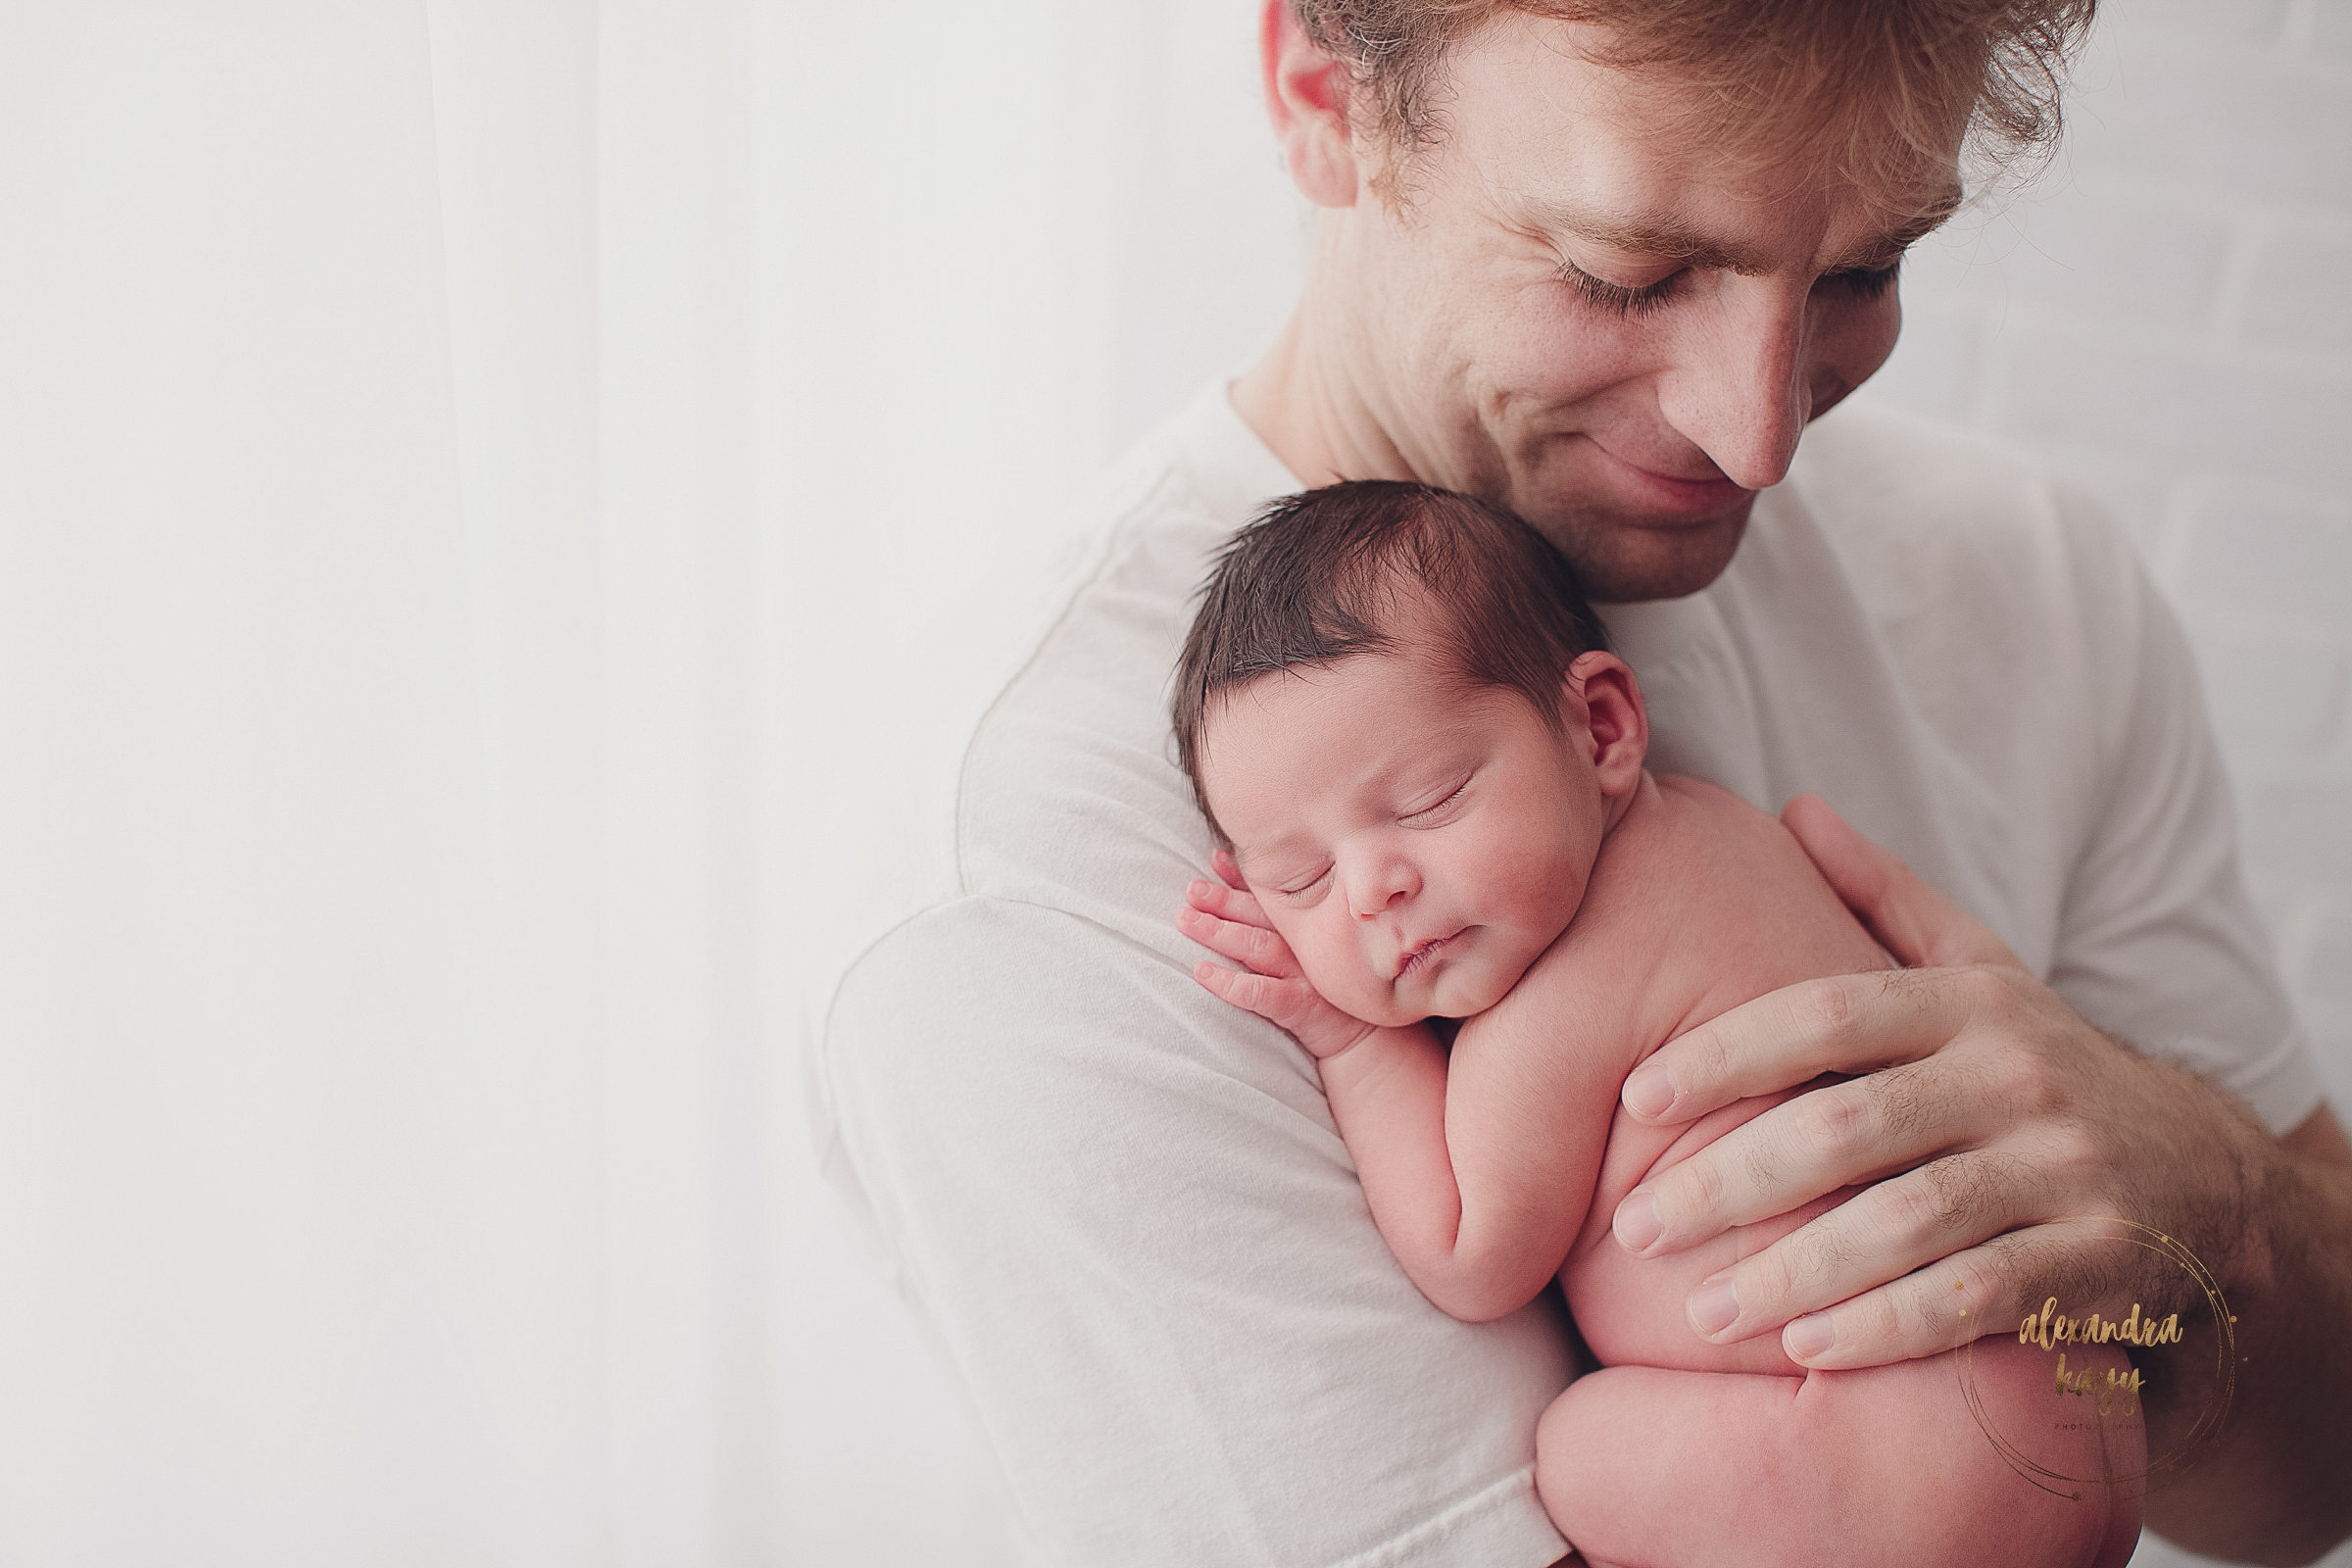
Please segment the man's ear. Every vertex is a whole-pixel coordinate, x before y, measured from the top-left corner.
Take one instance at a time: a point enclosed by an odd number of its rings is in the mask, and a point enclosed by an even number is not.
[[[1573,662],[1563,680],[1563,711],[1573,740],[1586,740],[1592,748],[1592,760],[1603,794],[1612,797],[1629,794],[1639,782],[1646,755],[1648,731],[1645,710],[1634,672],[1619,657],[1603,652],[1589,652]]]
[[[1266,0],[1260,26],[1261,65],[1269,118],[1288,172],[1300,192],[1318,207],[1344,208],[1355,205],[1360,173],[1353,149],[1349,112],[1350,73],[1347,65],[1320,47],[1300,29],[1289,0]]]

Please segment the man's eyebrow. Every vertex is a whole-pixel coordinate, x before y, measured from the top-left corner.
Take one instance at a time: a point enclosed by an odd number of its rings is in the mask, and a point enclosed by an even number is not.
[[[1865,242],[1840,258],[1831,270],[1877,269],[1890,264],[1912,245],[1943,225],[1961,206],[1964,193],[1954,185],[1924,206],[1909,220]]]
[[[1772,270],[1770,261],[1762,252],[1716,240],[1674,220],[1592,212],[1557,203],[1538,201],[1529,206],[1532,218],[1545,231],[1564,231],[1638,255],[1652,256],[1695,267],[1752,275]],[[1912,218],[1853,246],[1825,270],[1875,270],[1891,264],[1911,245],[1944,223],[1959,207],[1963,193],[1955,186],[1922,207]]]

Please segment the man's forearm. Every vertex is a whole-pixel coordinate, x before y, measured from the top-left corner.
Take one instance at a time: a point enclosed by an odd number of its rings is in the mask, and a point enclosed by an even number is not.
[[[2343,1415],[2352,1405],[2352,1145],[2326,1106],[2270,1150],[2257,1181],[2259,1219],[2225,1287],[2236,1325],[2236,1387],[2218,1447],[2188,1457],[2183,1474],[2147,1495],[2146,1522],[2166,1538],[2199,1552],[2261,1563],[2309,1564],[2352,1532],[2352,1425]],[[2182,1444],[2216,1391],[2217,1370],[2198,1357],[2181,1356],[2182,1372],[2152,1389],[2146,1405],[2151,1457]]]

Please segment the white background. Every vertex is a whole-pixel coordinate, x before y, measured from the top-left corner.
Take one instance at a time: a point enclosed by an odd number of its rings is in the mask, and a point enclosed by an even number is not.
[[[889,8],[751,0],[50,0],[0,6],[0,1565],[986,1563],[1011,1561],[961,1412],[812,1183],[792,1049],[799,964],[825,919],[795,898],[795,850],[824,833],[829,760],[858,745],[859,648],[920,619],[1153,417],[1264,343],[1295,288],[1304,220],[1276,172],[1254,102],[1249,0],[906,0]],[[2352,1103],[2352,517],[2340,477],[2352,398],[2352,14],[2346,0],[2120,3],[2086,65],[2071,148],[2034,192],[1973,215],[1916,258],[1905,341],[1873,393],[1997,433],[2098,487],[2130,523],[2195,634],[2238,780],[2253,872],[2342,1104]]]

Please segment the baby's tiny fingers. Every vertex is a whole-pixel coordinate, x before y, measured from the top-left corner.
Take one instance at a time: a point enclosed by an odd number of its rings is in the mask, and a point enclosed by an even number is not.
[[[1195,907],[1178,911],[1177,925],[1188,937],[1214,952],[1242,963],[1257,973],[1288,979],[1298,977],[1301,972],[1286,942],[1271,930],[1220,918]]]
[[[1188,900],[1194,907],[1224,918],[1270,929],[1270,922],[1254,896],[1244,890],[1231,889],[1205,879],[1196,879],[1188,885]]]
[[[1287,990],[1298,983],[1226,967],[1204,960],[1194,969],[1197,981],[1226,1003],[1286,1027],[1285,1019],[1294,1009],[1298,999]]]

